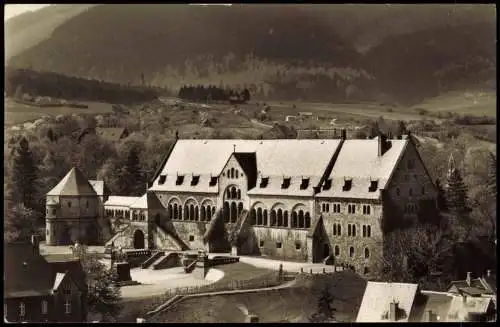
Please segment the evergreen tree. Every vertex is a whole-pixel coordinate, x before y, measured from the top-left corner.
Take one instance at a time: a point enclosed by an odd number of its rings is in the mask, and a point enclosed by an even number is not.
[[[334,316],[336,310],[333,306],[333,297],[331,294],[328,283],[325,283],[318,297],[318,300],[316,312],[312,314],[310,318],[310,322],[331,322],[335,319]]]
[[[132,146],[128,152],[126,159],[125,164],[122,170],[120,181],[121,187],[121,191],[124,195],[137,196],[144,194],[144,188],[145,182],[143,179],[143,175],[141,171],[141,168],[139,156],[139,151],[136,146]]]
[[[11,176],[12,180],[10,199],[15,203],[22,203],[26,207],[32,209],[36,209],[36,199],[38,176],[38,170],[35,164],[34,158],[29,146],[29,142],[24,137],[19,141],[19,146],[15,149],[13,157],[12,172]]]
[[[448,177],[446,195],[446,204],[449,211],[454,214],[461,215],[465,214],[470,211],[467,206],[467,190],[466,186],[458,169],[454,169],[449,172]]]

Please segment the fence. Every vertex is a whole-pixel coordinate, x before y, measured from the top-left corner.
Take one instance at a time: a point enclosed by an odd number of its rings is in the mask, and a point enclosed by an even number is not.
[[[151,254],[151,250],[141,249],[137,250],[125,250],[125,252],[127,256],[127,258],[145,256],[150,256]]]
[[[239,262],[239,257],[231,257],[221,256],[217,256],[210,259],[210,265],[212,266],[228,264]]]
[[[187,295],[201,293],[206,293],[237,290],[248,289],[254,289],[278,286],[285,280],[277,272],[273,272],[266,275],[261,276],[257,278],[246,280],[237,280],[222,282],[218,282],[211,284],[207,284],[191,287],[180,287],[168,290],[165,294],[168,297],[173,297],[177,295]]]

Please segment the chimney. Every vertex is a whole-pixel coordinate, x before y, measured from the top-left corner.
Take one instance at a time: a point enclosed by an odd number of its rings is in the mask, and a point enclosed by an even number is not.
[[[249,314],[246,317],[246,318],[245,322],[248,323],[258,323],[259,321],[259,319],[257,315]]]
[[[344,129],[342,129],[341,134],[341,138],[342,140],[346,140],[346,130]]]
[[[32,235],[31,236],[31,243],[33,247],[34,251],[35,254],[38,255],[40,254],[40,247],[39,236],[35,234],[34,234]]]
[[[389,314],[389,320],[395,322],[393,321],[397,321],[398,303],[394,300],[390,303]]]
[[[468,286],[471,286],[472,272],[467,272],[466,282]]]
[[[425,322],[433,322],[434,320],[434,316],[432,312],[432,310],[429,310],[425,312]]]
[[[179,133],[177,130],[175,134],[175,139],[178,140],[179,138]]]

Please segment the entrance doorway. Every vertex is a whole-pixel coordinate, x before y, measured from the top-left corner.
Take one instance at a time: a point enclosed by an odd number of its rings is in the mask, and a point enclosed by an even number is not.
[[[134,232],[133,243],[134,249],[144,249],[145,247],[145,238],[144,234],[141,230],[137,230]]]

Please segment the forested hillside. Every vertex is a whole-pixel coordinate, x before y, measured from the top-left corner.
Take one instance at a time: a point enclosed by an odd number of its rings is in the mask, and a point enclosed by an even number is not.
[[[13,57],[8,62],[8,66],[55,72],[68,75],[121,83],[143,83],[178,90],[182,85],[213,84],[220,86],[247,87],[256,98],[300,100],[352,101],[389,99],[394,102],[415,103],[449,89],[476,87],[494,87],[496,66],[495,49],[496,20],[494,7],[486,5],[286,5],[236,5],[230,6],[146,5],[130,4],[126,5],[99,5],[88,8],[61,23],[48,38]],[[23,26],[11,29],[14,36],[22,30]],[[51,17],[49,7],[44,14]]]

